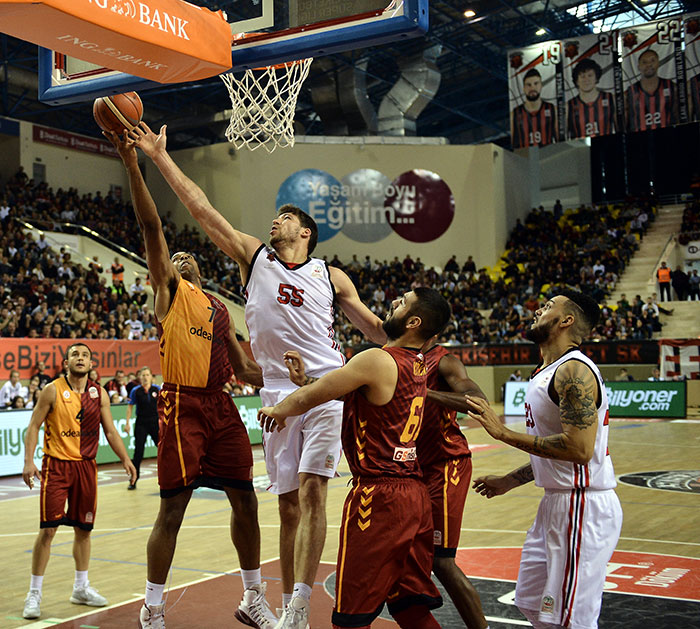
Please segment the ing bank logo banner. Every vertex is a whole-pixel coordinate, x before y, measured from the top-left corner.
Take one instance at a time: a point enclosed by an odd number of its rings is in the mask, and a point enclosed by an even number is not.
[[[299,206],[316,221],[319,231],[318,241],[323,242],[341,233],[355,242],[375,243],[394,233],[411,242],[422,243],[433,241],[446,233],[454,217],[454,198],[449,187],[437,174],[427,170],[417,169],[405,172],[393,180],[375,169],[359,169],[339,179],[320,169],[304,169],[291,174],[281,185],[277,193],[276,208],[288,203]]]

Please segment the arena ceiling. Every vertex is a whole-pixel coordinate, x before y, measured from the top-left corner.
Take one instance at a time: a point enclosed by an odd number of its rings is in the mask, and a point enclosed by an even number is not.
[[[368,97],[376,109],[399,76],[398,59],[418,54],[426,47],[439,46],[437,65],[441,74],[439,89],[417,119],[416,136],[446,137],[450,143],[476,143],[490,141],[509,146],[506,50],[552,39],[569,37],[627,26],[700,9],[699,0],[594,0],[590,2],[573,2],[569,0],[430,0],[430,29],[426,37],[335,55],[321,69],[315,68],[315,76],[351,66],[363,68]],[[167,86],[142,93],[148,123],[156,128],[167,122],[169,126],[169,146],[177,149],[223,141],[225,125],[221,112],[231,107],[223,83],[217,77],[200,82]],[[37,72],[37,47],[2,33],[0,40],[2,55],[0,70],[0,115],[97,137],[99,132],[92,118],[91,103],[51,106],[38,102],[31,76]],[[299,129],[308,135],[325,135],[323,124],[313,104],[310,85],[305,84],[300,96],[296,114]],[[237,0],[189,0],[194,4],[234,14]],[[469,20],[464,14],[467,9],[475,13]]]

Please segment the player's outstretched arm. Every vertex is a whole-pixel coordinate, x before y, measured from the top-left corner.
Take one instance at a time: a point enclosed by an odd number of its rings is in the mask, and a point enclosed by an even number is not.
[[[467,413],[470,409],[465,399],[465,394],[487,400],[487,397],[480,388],[468,375],[466,369],[460,360],[452,354],[443,356],[438,366],[440,374],[450,387],[452,392],[428,390],[427,398],[431,400],[458,412]]]
[[[262,243],[259,239],[237,230],[212,206],[203,190],[194,182],[184,174],[166,151],[166,125],[162,126],[158,136],[143,122],[130,133],[143,152],[150,157],[177,196],[215,244],[225,253],[238,262],[243,276],[247,275],[248,266],[254,253]]]
[[[295,391],[289,396],[273,407],[263,407],[257,416],[266,431],[281,430],[286,425],[285,418],[302,414],[314,407],[342,396],[365,385],[375,395],[387,397],[380,403],[385,404],[391,399],[396,384],[397,370],[396,364],[389,354],[379,349],[368,349],[354,356],[346,365],[327,374],[316,381]]]
[[[593,456],[598,423],[596,398],[598,389],[596,379],[589,367],[580,361],[569,360],[556,370],[554,387],[559,399],[559,404],[562,432],[545,437],[515,432],[504,426],[486,401],[475,397],[465,396],[472,409],[468,411],[469,417],[479,422],[494,438],[533,455],[581,464],[587,464]],[[532,418],[537,426],[537,416]]]
[[[114,132],[102,132],[114,144],[124,164],[128,176],[134,210],[139,227],[143,234],[148,268],[152,285],[156,294],[166,288],[175,285],[180,276],[171,262],[168,247],[162,229],[162,224],[156,206],[148,189],[139,168],[135,140],[125,135],[123,139]],[[171,305],[168,300],[165,310]]]
[[[229,316],[229,338],[227,347],[229,360],[233,369],[234,373],[238,379],[258,387],[264,386],[261,368],[256,362],[249,358],[241,346],[236,337],[236,331],[233,319]]]
[[[32,490],[34,483],[34,478],[40,479],[40,473],[34,462],[34,454],[36,449],[40,427],[44,422],[47,415],[55,403],[56,393],[55,384],[49,383],[39,394],[36,405],[33,410],[29,425],[26,431],[24,440],[25,450],[25,458],[22,476],[24,483]]]
[[[130,478],[131,483],[135,483],[137,479],[137,473],[135,468],[129,457],[123,442],[114,425],[110,405],[109,398],[105,390],[101,388],[101,423],[106,438],[111,448],[120,460],[127,474]]]
[[[382,345],[386,342],[387,338],[382,326],[382,322],[360,299],[356,288],[349,277],[341,270],[336,267],[329,267],[331,281],[334,286],[338,303],[349,320],[368,338],[375,343]]]
[[[473,487],[476,492],[488,498],[503,494],[514,488],[535,480],[531,464],[529,463],[503,476],[496,476],[492,475],[476,478],[473,483]]]

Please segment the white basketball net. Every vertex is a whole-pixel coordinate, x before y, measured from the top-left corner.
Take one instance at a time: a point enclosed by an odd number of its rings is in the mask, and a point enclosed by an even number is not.
[[[232,115],[226,133],[227,138],[238,150],[246,145],[251,151],[262,146],[271,153],[278,147],[290,147],[294,145],[294,116],[298,97],[302,84],[307,77],[313,58],[247,71],[238,77],[231,73],[221,75],[230,95],[232,106]]]

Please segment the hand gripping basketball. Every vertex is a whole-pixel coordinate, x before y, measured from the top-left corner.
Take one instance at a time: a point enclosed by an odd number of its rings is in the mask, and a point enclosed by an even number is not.
[[[120,135],[124,130],[131,131],[141,122],[143,114],[143,106],[140,98],[136,92],[127,92],[127,93],[97,98],[93,105],[93,114],[96,122],[105,132],[113,131]]]

